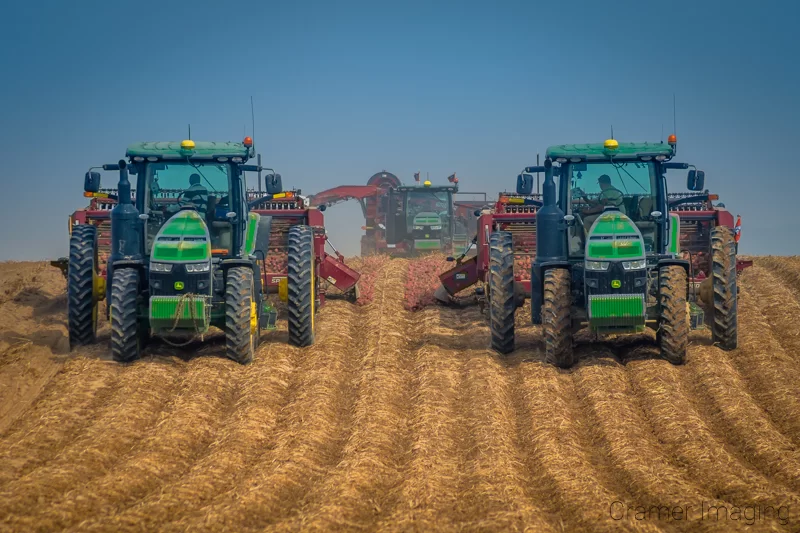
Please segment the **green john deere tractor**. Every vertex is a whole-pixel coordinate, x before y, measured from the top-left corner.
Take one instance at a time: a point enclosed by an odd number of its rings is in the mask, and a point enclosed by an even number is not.
[[[100,173],[89,170],[85,179],[85,195],[93,200],[89,208],[72,216],[68,268],[68,316],[71,347],[95,341],[98,301],[107,299],[111,334],[111,351],[115,361],[128,362],[138,357],[151,334],[182,343],[205,334],[214,325],[225,332],[227,356],[243,365],[252,361],[262,329],[274,329],[277,314],[263,290],[261,265],[268,251],[272,219],[249,210],[244,172],[261,172],[260,166],[245,164],[254,154],[250,137],[241,142],[142,142],[129,146],[125,160],[101,168],[120,171],[118,190],[100,190]],[[292,287],[297,283],[308,285],[313,269],[312,232],[308,226],[299,225],[289,228],[289,271],[303,275],[288,276],[288,293],[311,295],[314,287]],[[292,298],[288,302],[290,309],[290,339],[303,346],[313,343],[313,303]],[[266,182],[268,195],[281,193],[280,177]],[[105,265],[97,247],[108,246],[107,231],[110,218],[110,254]],[[132,194],[129,173],[136,176],[135,199]],[[98,239],[98,230],[106,232],[106,239]]]
[[[662,357],[675,365],[685,362],[690,324],[689,262],[681,257],[679,247],[680,218],[669,209],[666,174],[667,169],[689,169],[689,164],[670,162],[675,154],[675,137],[668,143],[619,143],[611,138],[602,144],[562,145],[548,148],[544,167],[528,167],[518,178],[518,193],[531,194],[531,173],[544,172],[543,205],[536,213],[536,256],[531,275],[531,312],[533,322],[543,326],[547,361],[560,367],[569,367],[577,361],[573,349],[573,332],[585,327],[596,334],[618,334],[642,332],[647,326],[655,330]],[[490,298],[492,322],[492,347],[504,354],[514,349],[513,251],[510,232],[496,232],[491,235],[490,265],[491,269]],[[726,300],[712,309],[712,321],[726,326],[712,328],[715,341],[726,350],[737,347],[736,261],[731,228],[720,225],[712,229],[713,248],[715,271],[713,282],[715,298]],[[687,187],[694,192],[702,188],[704,174],[696,169],[689,171]]]

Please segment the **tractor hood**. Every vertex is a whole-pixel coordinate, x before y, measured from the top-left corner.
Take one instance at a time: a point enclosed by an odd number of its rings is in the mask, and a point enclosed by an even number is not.
[[[590,228],[586,243],[585,257],[586,261],[633,261],[646,258],[643,238],[641,232],[629,217],[617,210],[604,211]]]
[[[196,262],[211,261],[211,245],[208,227],[199,213],[193,210],[184,210],[177,213],[168,220],[159,231],[155,239],[151,253],[151,261],[164,263],[179,262]]]

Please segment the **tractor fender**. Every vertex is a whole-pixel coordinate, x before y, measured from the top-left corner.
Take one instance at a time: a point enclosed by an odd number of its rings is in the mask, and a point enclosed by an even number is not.
[[[690,268],[690,264],[688,260],[675,258],[666,258],[664,259],[659,259],[659,260],[657,265],[659,269],[666,266],[681,266],[686,272],[688,277]]]

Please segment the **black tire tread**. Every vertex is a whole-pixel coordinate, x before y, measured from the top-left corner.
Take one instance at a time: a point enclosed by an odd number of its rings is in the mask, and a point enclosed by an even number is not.
[[[312,293],[311,280],[314,255],[312,246],[313,242],[313,234],[310,226],[298,225],[290,228],[288,238],[288,280],[288,331],[290,344],[300,347],[311,346],[314,342],[315,333],[312,325],[315,297]],[[318,287],[317,281],[314,287]]]
[[[137,314],[137,304],[139,288],[139,273],[137,269],[131,268],[114,269],[111,292],[111,347],[112,357],[119,362],[129,362],[139,357],[141,348]]]
[[[515,312],[516,308],[514,286],[514,263],[512,234],[508,232],[495,232],[490,235],[490,262],[489,283],[491,347],[500,354],[509,354],[515,349]]]
[[[93,297],[93,279],[97,261],[97,228],[89,223],[72,226],[68,265],[68,320],[69,342],[71,350],[79,346],[93,343],[96,339],[96,324],[93,319],[93,309],[96,304]]]
[[[659,271],[659,296],[661,315],[658,333],[658,339],[662,357],[672,364],[679,365],[684,363],[688,347],[689,319],[687,305],[687,275],[685,269],[676,265],[662,267]]]
[[[562,268],[555,268],[545,270],[543,284],[542,323],[545,341],[545,348],[546,362],[561,368],[569,368],[575,364],[576,360],[573,348],[573,337],[571,315],[571,280],[569,270]]]
[[[257,342],[252,337],[250,318],[251,318],[251,303],[254,296],[254,288],[253,271],[246,267],[234,267],[227,271],[225,295],[225,322],[226,356],[242,365],[252,362]],[[254,336],[258,337],[258,330]]]
[[[736,271],[736,245],[731,229],[723,226],[717,226],[711,231],[712,261],[712,284],[713,290],[712,333],[713,341],[725,350],[731,350],[738,347],[738,301]]]

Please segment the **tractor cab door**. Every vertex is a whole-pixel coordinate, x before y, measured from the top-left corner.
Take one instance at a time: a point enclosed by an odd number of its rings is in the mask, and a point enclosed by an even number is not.
[[[396,244],[403,241],[406,237],[407,231],[405,201],[406,203],[406,194],[389,188],[388,201],[388,208],[386,214],[386,240],[387,244]]]

